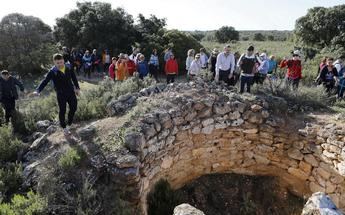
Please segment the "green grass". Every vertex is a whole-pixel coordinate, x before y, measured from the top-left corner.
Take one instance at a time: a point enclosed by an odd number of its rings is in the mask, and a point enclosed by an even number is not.
[[[78,165],[80,162],[82,158],[81,154],[77,149],[71,148],[70,148],[59,158],[58,162],[59,166],[63,169],[67,169],[72,168]]]
[[[248,46],[252,45],[255,47],[255,51],[261,52],[265,52],[269,55],[275,55],[278,59],[282,59],[283,57],[290,56],[291,51],[293,51],[294,47],[294,46],[293,42],[285,41],[239,41],[234,43],[230,43],[232,51],[233,52],[238,52],[241,54],[245,53]],[[219,43],[217,42],[203,41],[202,44],[207,50],[209,52],[213,51],[212,50],[212,49],[217,48],[221,51],[226,44]]]

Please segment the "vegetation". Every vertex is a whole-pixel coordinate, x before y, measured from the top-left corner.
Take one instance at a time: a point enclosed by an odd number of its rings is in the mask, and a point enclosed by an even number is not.
[[[11,127],[5,126],[0,126],[0,163],[5,162],[15,161],[17,158],[17,152],[19,152],[22,147],[22,145],[21,141],[20,141],[12,135],[12,131]]]
[[[228,26],[224,26],[215,32],[215,37],[217,41],[221,43],[224,43],[234,40],[236,41],[239,40],[239,32],[234,29],[236,28]]]
[[[52,41],[51,28],[38,18],[15,13],[4,16],[0,23],[0,59],[3,61],[0,64],[0,69],[8,69],[16,72],[21,75],[26,75],[29,73],[33,73],[42,72],[47,65],[51,62],[51,57],[55,50]]]
[[[259,33],[255,33],[254,36],[253,40],[256,41],[265,41],[266,39],[266,38],[263,34]]]
[[[307,14],[296,21],[295,33],[297,42],[304,46],[315,48],[319,50],[326,48],[328,48],[332,51],[336,51],[340,54],[345,54],[345,26],[344,22],[345,12],[345,4],[328,8],[322,7],[316,7],[308,10]]]
[[[0,214],[5,215],[41,215],[46,214],[47,204],[46,199],[38,194],[35,193],[31,191],[30,191],[25,195],[16,195],[12,198],[10,203],[1,203],[0,206]]]
[[[69,148],[59,159],[58,163],[60,167],[64,169],[68,169],[72,167],[74,167],[78,165],[82,158],[82,157],[80,153],[77,149],[71,148]]]
[[[19,189],[22,183],[22,167],[20,164],[16,163],[6,163],[8,164],[2,166],[0,169],[0,201],[1,199],[5,200],[9,200],[14,193],[16,193]]]
[[[180,202],[178,194],[174,193],[174,192],[170,186],[170,184],[165,180],[159,180],[154,187],[150,192],[147,197],[148,207],[148,215],[152,215],[173,214],[174,207]]]

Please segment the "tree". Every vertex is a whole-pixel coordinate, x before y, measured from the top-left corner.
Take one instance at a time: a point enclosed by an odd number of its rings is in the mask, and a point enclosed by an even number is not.
[[[62,18],[58,18],[56,25],[54,28],[54,33],[56,40],[69,47],[96,48],[104,49],[106,48],[113,49],[112,52],[122,52],[130,50],[131,45],[135,42],[137,34],[133,24],[134,22],[133,17],[130,15],[122,8],[112,9],[111,4],[100,2],[82,2],[84,3],[77,2],[77,9],[73,10]]]
[[[267,40],[272,41],[276,40],[274,39],[276,38],[272,35],[268,35],[267,38]]]
[[[339,49],[344,47],[344,42],[340,42],[342,37],[345,33],[345,4],[337,6],[328,8],[320,7],[316,7],[309,9],[307,14],[296,21],[295,29],[294,32],[298,43],[304,46],[307,46],[319,49],[322,49],[326,47],[330,47],[334,49]]]
[[[256,41],[265,41],[266,40],[265,36],[261,33],[255,33],[254,36],[253,40]]]
[[[225,43],[229,41],[235,40],[238,41],[239,39],[239,32],[234,29],[236,28],[229,26],[223,26],[218,30],[216,31],[215,36],[217,41],[221,43]]]
[[[55,51],[52,45],[52,36],[50,27],[43,22],[38,18],[17,13],[6,15],[0,22],[0,57],[2,61],[2,67],[6,69],[13,70],[20,74],[25,74],[42,71],[44,67],[51,63],[51,57],[53,52]]]

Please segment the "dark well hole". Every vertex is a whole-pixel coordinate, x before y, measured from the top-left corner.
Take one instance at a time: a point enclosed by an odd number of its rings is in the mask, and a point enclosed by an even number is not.
[[[206,175],[199,178],[177,190],[172,190],[168,182],[162,180],[157,183],[155,187],[148,195],[148,215],[169,214],[173,214],[174,207],[182,203],[187,203],[201,210],[207,215],[235,215],[239,214],[250,215],[300,215],[304,206],[305,200],[292,194],[279,184],[279,180],[275,177],[265,176],[251,176],[235,174],[215,174],[211,175]]]

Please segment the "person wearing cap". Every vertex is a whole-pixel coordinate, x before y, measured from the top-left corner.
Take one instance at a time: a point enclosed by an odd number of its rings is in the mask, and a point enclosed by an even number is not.
[[[273,55],[272,54],[269,58],[269,62],[268,60],[269,64],[268,75],[276,74],[277,70],[277,61],[275,60],[275,56]]]
[[[152,53],[149,60],[149,64],[148,62],[149,67],[150,77],[153,77],[156,81],[156,82],[160,81],[158,79],[159,63],[159,59],[157,49],[153,49]]]
[[[194,59],[195,51],[194,49],[190,49],[190,51],[189,49],[187,53],[186,64],[186,73],[188,74],[190,67]]]
[[[15,111],[15,102],[18,98],[17,86],[19,87],[20,91],[24,92],[24,87],[22,83],[19,80],[12,76],[10,74],[7,70],[3,70],[1,73],[0,82],[0,102],[2,105],[5,111],[5,120],[6,124],[9,123],[11,117],[12,118]]]
[[[216,72],[216,67],[217,57],[219,53],[219,50],[216,48],[214,48],[208,61],[208,63],[210,66],[210,70],[213,76],[213,80],[215,78]]]
[[[175,82],[175,78],[178,74],[178,64],[173,53],[171,53],[170,58],[166,63],[165,67],[165,71],[167,78],[167,84],[173,83]]]
[[[91,55],[92,67],[91,69],[92,73],[95,73],[95,70],[96,68],[99,75],[101,72],[100,67],[101,59],[99,55],[98,54],[96,49],[93,49],[93,51]]]
[[[122,81],[126,79],[128,74],[127,62],[125,54],[121,53],[120,52],[119,58],[116,64],[116,80],[118,81]]]
[[[117,60],[116,57],[112,57],[112,61],[110,62],[112,62],[109,67],[108,71],[109,73],[109,77],[113,80],[115,81],[116,68],[116,64]]]
[[[77,99],[76,95],[80,95],[80,89],[78,81],[74,72],[64,61],[62,54],[54,54],[53,57],[54,66],[49,70],[44,79],[39,85],[33,95],[39,95],[50,81],[52,81],[56,92],[59,109],[59,117],[60,125],[63,129],[65,135],[70,135],[71,133],[69,127],[72,125],[75,113],[77,110]],[[69,110],[67,124],[65,119],[67,103],[69,106]]]
[[[206,53],[204,52],[206,52],[205,48],[201,48],[200,51],[200,58],[202,69],[207,69],[208,67],[208,57]]]
[[[260,55],[261,63],[258,69],[258,73],[255,74],[254,78],[254,82],[257,84],[263,84],[267,76],[269,69],[269,60],[266,53],[263,53]]]
[[[146,77],[149,73],[149,68],[148,64],[145,60],[145,56],[142,54],[141,53],[138,57],[139,60],[137,64],[137,72],[139,73],[139,77],[140,79],[144,79],[144,77]]]
[[[196,54],[195,58],[191,64],[190,68],[188,72],[188,76],[192,79],[199,75],[201,72],[202,67],[201,66],[200,54]]]
[[[229,85],[234,85],[233,79],[233,75],[235,68],[235,59],[234,55],[230,52],[230,45],[228,45],[224,47],[224,51],[219,54],[218,54],[215,68],[216,72],[216,73],[215,77],[216,81],[222,81],[228,84]]]
[[[251,86],[253,83],[254,75],[258,72],[257,70],[260,66],[261,65],[261,61],[258,55],[254,54],[254,46],[249,46],[246,54],[242,54],[238,61],[238,66],[241,70],[240,83],[240,93],[243,93],[245,87],[247,88],[247,92],[250,93]]]
[[[302,63],[300,57],[300,51],[297,50],[292,53],[292,59],[286,59],[281,62],[280,67],[283,68],[287,67],[287,69],[286,80],[288,85],[292,85],[293,89],[295,90],[298,88],[300,79],[302,78]]]

